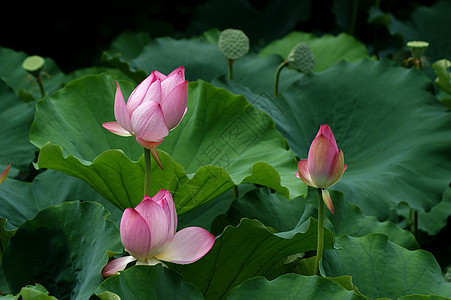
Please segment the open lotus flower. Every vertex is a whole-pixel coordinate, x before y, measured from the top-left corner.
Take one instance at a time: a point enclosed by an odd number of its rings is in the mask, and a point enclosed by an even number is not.
[[[10,163],[6,169],[5,167],[5,169],[0,175],[0,184],[4,182],[6,179],[10,170],[11,165]]]
[[[166,76],[158,71],[154,71],[143,81],[138,86],[131,94],[127,102],[125,101],[118,83],[115,98],[114,111],[116,122],[110,122],[102,123],[103,127],[115,134],[122,136],[135,136],[138,143],[144,147],[151,150],[156,161],[161,165],[155,148],[159,145],[168,134],[170,130],[174,129],[181,121],[187,109],[187,93],[188,83],[185,79],[185,71],[183,67],[179,67]]]
[[[114,275],[119,271],[124,270],[127,264],[137,260],[136,264],[147,265],[154,265],[165,261],[180,264],[188,264],[197,261],[202,257],[210,250],[214,243],[215,237],[203,228],[195,227],[188,227],[176,232],[177,224],[177,216],[175,207],[171,193],[162,189],[152,198],[145,196],[143,200],[135,209],[127,208],[123,213],[120,226],[121,239],[126,251],[132,256],[126,256],[110,261],[103,269],[101,274],[105,277]]]
[[[325,189],[338,182],[346,169],[347,165],[344,164],[344,156],[342,151],[338,149],[336,141],[332,132],[328,125],[321,125],[319,130],[309,149],[308,158],[301,160],[298,164],[297,177],[301,179],[304,183],[312,187],[319,188],[322,190],[322,194],[323,200],[328,208],[332,213],[334,212],[331,198],[329,192]]]

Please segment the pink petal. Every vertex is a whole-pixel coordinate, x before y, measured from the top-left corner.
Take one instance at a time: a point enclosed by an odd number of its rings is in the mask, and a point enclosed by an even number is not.
[[[150,234],[151,238],[150,247],[147,251],[146,257],[152,257],[161,251],[161,247],[168,241],[168,235],[170,223],[170,218],[165,211],[159,204],[147,196],[135,209],[142,216],[150,230]]]
[[[166,79],[162,81],[161,85],[162,93],[162,99],[165,99],[170,92],[177,86],[185,82],[184,69],[182,69],[178,68],[169,74]]]
[[[169,130],[174,129],[181,121],[186,112],[187,108],[187,104],[188,82],[186,81],[178,85],[173,88],[165,98],[164,97],[161,105],[166,124]]]
[[[128,263],[129,263],[136,260],[137,259],[132,256],[124,256],[111,261],[102,269],[102,276],[105,277],[109,277],[115,275],[119,271],[121,271],[125,269]]]
[[[195,227],[187,227],[176,233],[173,239],[161,253],[155,256],[158,259],[180,264],[188,264],[197,261],[202,257],[210,250],[214,243],[215,237],[203,228]]]
[[[164,140],[162,139],[158,141],[149,141],[142,139],[138,137],[136,137],[137,142],[142,146],[147,149],[150,149],[152,152],[152,149],[154,149]]]
[[[315,138],[310,147],[308,156],[307,167],[311,176],[311,180],[316,187],[323,188],[327,187],[327,183],[336,158],[337,153],[334,146],[328,138],[322,134],[321,134]]]
[[[153,71],[155,78],[160,80],[161,81],[165,80],[167,77],[167,76],[160,72],[156,70],[154,71]]]
[[[120,227],[121,239],[123,244],[125,248],[129,253],[135,257],[140,260],[144,260],[149,249],[151,244],[151,232],[145,220],[135,209],[127,208],[124,212],[122,216]]]
[[[184,82],[185,74],[185,70],[183,66],[181,66],[179,67],[174,70],[169,74],[168,75],[167,77],[170,77],[176,74],[182,74],[183,78],[182,82],[183,80]]]
[[[4,182],[6,179],[9,173],[11,165],[11,162],[0,175],[0,184]]]
[[[332,144],[334,147],[336,151],[338,151],[338,147],[332,131],[328,125],[321,125],[320,129],[318,132],[316,137],[317,137],[321,134],[325,136]]]
[[[170,220],[170,223],[168,227],[169,231],[168,233],[169,239],[172,239],[176,231],[177,227],[177,215],[175,205],[172,196],[170,192],[163,189],[162,188],[152,199],[152,200],[159,204],[164,210],[167,215],[169,220]]]
[[[144,97],[143,101],[141,104],[148,101],[154,101],[161,104],[162,94],[161,82],[158,78],[156,81],[152,83]]]
[[[334,214],[334,210],[332,201],[330,195],[329,191],[326,189],[322,189],[322,197],[324,202],[326,206],[331,212],[333,214]]]
[[[131,122],[133,130],[136,136],[142,139],[149,141],[158,141],[162,139],[167,136],[169,132],[167,127],[165,121],[162,110],[160,106],[157,102],[152,101],[148,101],[140,105],[135,111],[132,116]]]
[[[164,169],[157,151],[156,147],[152,147],[154,148],[150,148],[150,151],[152,156],[157,164],[162,170]]]
[[[299,160],[298,165],[296,177],[300,178],[305,184],[309,186],[316,187],[311,180],[309,172],[307,168],[307,159],[304,159],[300,161]]]
[[[333,185],[338,182],[338,181],[342,176],[345,170],[344,159],[343,151],[339,150],[330,172],[326,187],[329,187]]]
[[[115,134],[121,136],[131,136],[131,133],[124,128],[117,122],[105,122],[107,123],[102,123],[102,126],[106,129]]]
[[[127,107],[130,113],[133,113],[141,103],[142,103],[149,88],[156,79],[154,74],[152,72],[148,77],[139,84],[131,94],[127,102]]]
[[[114,107],[114,112],[116,120],[121,126],[123,128],[127,131],[130,132],[132,131],[130,120],[130,115],[127,109],[119,84],[116,82],[117,87],[116,91]]]
[[[169,191],[162,189],[153,196],[155,197],[152,197],[152,200],[157,203],[161,203],[160,202],[164,197],[165,199],[166,194],[170,192]]]

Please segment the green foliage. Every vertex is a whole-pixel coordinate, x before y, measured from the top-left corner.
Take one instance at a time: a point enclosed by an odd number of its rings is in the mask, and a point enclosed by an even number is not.
[[[15,299],[32,300],[56,300],[58,299],[54,297],[50,295],[49,295],[48,291],[41,285],[39,284],[35,284],[37,285],[26,285],[28,286],[22,288],[20,291],[16,296],[8,295],[3,298],[8,299],[12,299],[17,300]]]
[[[76,22],[84,41],[75,41],[73,34],[49,34],[56,44],[45,43],[44,36],[49,24],[56,29],[71,24],[68,10],[60,24],[57,15],[44,15],[30,32],[39,40],[25,48],[0,46],[0,171],[12,162],[10,175],[0,186],[0,293],[4,299],[284,299],[451,299],[449,241],[451,206],[450,172],[451,133],[449,77],[450,41],[448,36],[450,1],[414,2],[335,0],[329,3],[310,1],[230,1],[208,0],[197,3],[162,3],[150,6],[112,2],[94,17],[116,16],[89,29],[97,35],[94,43],[81,29],[83,24]],[[142,147],[132,138],[119,137],[102,128],[102,122],[114,121],[114,98],[117,80],[126,97],[154,69],[166,74],[183,65],[189,82],[188,110],[179,126],[157,147],[164,169],[152,164],[151,191],[170,190],[176,203],[179,229],[199,225],[216,235],[215,245],[202,259],[187,265],[132,266],[109,279],[102,278],[101,271],[108,260],[124,255],[118,229],[123,209],[136,206],[143,198],[144,159]],[[322,123],[330,125],[348,166],[341,180],[329,190],[336,213],[325,212],[325,249],[320,270],[323,277],[313,276],[317,241],[317,195],[295,177],[297,161],[307,157],[310,144]],[[234,80],[226,80],[227,62],[218,47],[221,29],[237,28],[249,37],[249,52],[233,64]],[[279,96],[273,98],[274,74],[298,43],[307,43],[315,58],[315,66],[309,75],[285,68],[279,76]],[[403,61],[410,56],[406,43],[415,39],[430,43],[419,69],[407,69]],[[26,57],[42,54],[45,63],[39,72],[45,93],[44,97],[36,80],[21,67]],[[415,212],[418,216],[418,232],[411,234]],[[99,57],[85,55],[94,46]],[[16,34],[15,41],[27,41],[23,34]],[[39,51],[44,44],[54,52]],[[19,15],[14,23],[25,24]],[[8,29],[1,41],[7,40]],[[60,71],[72,67],[67,74]]]
[[[423,250],[410,251],[389,241],[385,235],[377,234],[371,234],[363,237],[355,238],[345,235],[337,237],[335,246],[340,250],[326,250],[323,259],[324,273],[333,277],[345,275],[352,276],[354,284],[362,294],[372,298],[385,298],[396,299],[402,296],[418,294],[423,295],[438,295],[451,297],[451,284],[445,281],[442,275],[440,267],[431,254]]]
[[[213,247],[200,261],[187,265],[176,266],[177,270],[184,276],[185,280],[193,283],[198,287],[206,299],[226,299],[233,288],[246,280],[256,276],[264,276],[271,279],[290,271],[293,267],[293,263],[286,263],[285,258],[292,255],[316,249],[317,223],[312,217],[290,231],[273,233],[260,222],[243,218],[238,226],[234,227],[230,226],[226,227],[223,233],[217,238]],[[325,229],[325,248],[332,248],[333,242],[332,232]]]
[[[233,290],[228,299],[247,299],[251,298],[266,299],[329,299],[333,300],[356,299],[367,299],[366,297],[360,296],[354,292],[347,290],[342,286],[330,278],[315,277],[309,276],[303,276],[295,274],[286,274],[271,281],[261,277],[257,277],[247,281]]]
[[[188,283],[182,281],[180,275],[159,265],[150,267],[146,266],[134,266],[122,272],[117,276],[112,277],[104,281],[96,290],[96,294],[99,298],[104,300],[109,299],[153,299],[157,300],[162,299],[203,299],[202,295],[196,287]],[[118,296],[121,298],[114,298]]]
[[[408,41],[424,41],[429,42],[430,46],[425,54],[432,62],[444,58],[451,59],[451,51],[450,53],[451,42],[449,39],[443,38],[443,33],[446,32],[448,25],[447,17],[451,12],[451,3],[448,1],[439,1],[430,7],[420,6],[414,11],[407,20],[398,20],[396,17],[389,13],[385,13],[379,10],[374,10],[372,14],[372,18],[380,17],[381,15],[387,17],[387,21],[386,25],[390,33],[394,35],[400,35],[406,44]]]
[[[235,96],[224,90],[215,88],[207,83],[190,84],[187,114],[182,122],[165,140],[159,148],[167,152],[160,151],[160,155],[165,171],[152,164],[153,194],[164,188],[172,192],[179,214],[190,210],[207,202],[236,185],[242,183],[253,183],[268,186],[291,198],[304,194],[307,188],[292,175],[296,173],[296,158],[287,148],[284,139],[274,128],[274,124],[268,116],[254,108],[242,97]],[[41,168],[51,168],[83,179],[109,201],[121,209],[136,206],[143,198],[142,192],[144,168],[144,162],[141,156],[142,149],[133,138],[125,138],[114,135],[101,127],[101,123],[114,119],[113,109],[114,99],[113,79],[107,76],[91,76],[73,82],[60,91],[38,103],[36,117],[31,132],[31,141],[41,149],[37,165]]]
[[[50,293],[60,299],[87,299],[102,281],[101,270],[107,261],[107,251],[122,252],[118,228],[111,221],[105,220],[108,213],[100,204],[91,202],[64,202],[58,206],[51,206],[40,211],[34,218],[23,223],[10,240],[3,255],[3,270],[7,281],[13,293],[18,293],[23,286],[35,283],[39,283],[46,287]]]
[[[29,142],[29,130],[35,110],[31,103],[24,103],[3,80],[0,80],[0,95],[1,99],[0,104],[0,118],[2,121],[2,126],[3,130],[0,134],[0,147],[2,150],[0,153],[0,168],[3,170],[11,162],[13,168],[27,168],[29,163],[33,160],[35,147]]]
[[[356,62],[364,58],[370,57],[365,46],[348,34],[342,33],[336,36],[328,35],[324,35],[318,38],[316,35],[302,32],[292,32],[281,39],[274,41],[261,50],[259,54],[260,56],[265,57],[271,54],[277,54],[286,59],[291,51],[297,44],[302,42],[305,43],[311,47],[315,60],[315,64],[313,68],[313,72],[320,72],[338,63],[339,61],[344,60],[351,62]]]
[[[325,71],[308,76],[286,88],[280,97],[260,97],[252,103],[272,116],[277,128],[287,140],[294,153],[301,158],[306,158],[310,144],[322,124],[329,124],[333,131],[339,147],[343,150],[348,168],[341,179],[334,188],[345,193],[348,200],[358,205],[365,214],[376,216],[381,219],[395,218],[395,208],[403,201],[415,210],[428,211],[438,204],[450,180],[449,173],[451,166],[448,154],[451,150],[451,144],[447,143],[451,138],[451,122],[447,109],[428,91],[431,81],[419,71],[401,68],[385,60],[374,62],[370,60],[364,60],[354,64],[343,62]],[[248,99],[257,98],[256,94],[245,87],[230,81],[214,81],[215,85],[231,89],[235,93],[244,93]],[[443,163],[436,164],[439,156]]]

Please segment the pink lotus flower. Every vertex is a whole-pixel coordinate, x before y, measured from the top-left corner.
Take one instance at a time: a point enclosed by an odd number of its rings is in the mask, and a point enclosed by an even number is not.
[[[210,250],[214,243],[215,237],[203,228],[197,227],[188,227],[176,232],[177,224],[177,216],[175,207],[171,193],[162,189],[152,198],[145,196],[143,200],[135,209],[127,208],[124,212],[121,221],[120,227],[121,239],[126,251],[132,255],[119,258],[111,261],[103,269],[101,274],[105,277],[114,275],[119,271],[124,270],[127,264],[137,260],[137,264],[148,265],[154,265],[166,261],[181,264],[188,264],[197,261],[202,257]]]
[[[148,149],[155,149],[163,140],[168,135],[169,131],[175,128],[181,121],[187,109],[187,91],[188,83],[185,79],[185,71],[183,67],[179,67],[166,76],[158,71],[154,71],[142,82],[138,86],[132,93],[126,104],[118,82],[115,98],[114,111],[116,122],[110,122],[102,123],[103,127],[115,134],[122,136],[135,136],[138,143]]]
[[[4,171],[0,174],[0,184],[4,182],[6,179],[10,170],[11,164],[9,164],[8,167],[6,167]]]
[[[344,164],[344,156],[342,151],[338,149],[336,141],[332,132],[328,125],[321,125],[320,129],[310,147],[307,159],[301,160],[298,164],[298,170],[296,176],[309,186],[321,189],[323,200],[328,208],[332,213],[334,212],[331,198],[329,192],[325,189],[338,182],[346,169],[347,165]]]

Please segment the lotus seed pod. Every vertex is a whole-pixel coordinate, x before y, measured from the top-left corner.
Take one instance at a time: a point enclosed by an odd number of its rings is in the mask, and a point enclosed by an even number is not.
[[[427,49],[429,45],[429,43],[428,42],[420,41],[411,41],[407,43],[407,45],[411,52],[413,58],[417,59],[421,59],[424,53]]]
[[[294,47],[289,54],[287,60],[289,67],[304,73],[310,73],[313,69],[315,63],[315,59],[312,51],[309,45],[305,43],[300,43]]]
[[[42,57],[35,55],[34,56],[30,56],[23,61],[22,66],[25,70],[35,76],[39,76],[39,72],[40,72],[44,65],[44,60]]]
[[[232,60],[236,60],[244,56],[249,50],[249,39],[243,31],[235,29],[227,29],[222,31],[219,37],[218,44],[219,49],[227,58]]]

